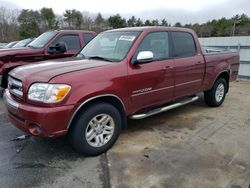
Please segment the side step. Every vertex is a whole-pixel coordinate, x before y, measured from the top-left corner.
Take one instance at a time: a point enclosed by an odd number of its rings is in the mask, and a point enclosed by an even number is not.
[[[198,96],[194,96],[196,97],[189,98],[179,102],[163,107],[157,108],[147,112],[148,113],[136,114],[129,117],[132,119],[141,119],[152,116],[156,114],[170,110],[184,105],[195,101],[199,99],[199,97]]]

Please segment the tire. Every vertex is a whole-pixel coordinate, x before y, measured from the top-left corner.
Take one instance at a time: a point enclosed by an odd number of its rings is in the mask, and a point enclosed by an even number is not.
[[[212,88],[208,91],[204,92],[204,96],[205,102],[208,106],[215,107],[217,107],[221,105],[224,101],[226,94],[226,93],[228,89],[228,85],[225,79],[224,78],[220,78],[216,80]]]
[[[81,111],[73,122],[72,127],[69,133],[69,138],[72,146],[78,153],[83,154],[87,156],[95,156],[105,152],[113,146],[119,136],[121,129],[122,124],[120,112],[113,106],[107,103],[98,103],[90,106]]]

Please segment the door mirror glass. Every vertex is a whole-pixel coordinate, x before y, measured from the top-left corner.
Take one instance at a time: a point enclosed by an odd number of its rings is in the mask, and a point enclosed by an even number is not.
[[[151,62],[153,60],[154,56],[153,52],[151,51],[141,51],[137,56],[136,61],[139,63],[144,63]]]
[[[51,45],[49,48],[48,52],[52,54],[61,54],[66,52],[67,51],[67,47],[66,47],[65,43],[58,43],[55,45]]]

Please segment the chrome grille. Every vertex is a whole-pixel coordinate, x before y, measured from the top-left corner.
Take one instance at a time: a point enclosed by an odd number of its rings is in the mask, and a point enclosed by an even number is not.
[[[23,93],[22,82],[19,80],[15,78],[11,77],[9,77],[8,80],[8,88],[10,92],[10,93],[19,98],[22,98],[23,97]]]

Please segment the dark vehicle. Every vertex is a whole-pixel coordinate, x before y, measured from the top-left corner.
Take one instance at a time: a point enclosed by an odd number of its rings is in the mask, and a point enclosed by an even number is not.
[[[65,57],[69,57],[73,56],[78,53],[80,49],[84,46],[92,39],[96,36],[96,33],[92,31],[68,30],[63,30],[59,31],[49,31],[44,33],[30,43],[27,47],[17,48],[0,49],[0,83],[3,88],[7,88],[7,80],[8,72],[14,68],[23,65],[45,60],[52,59],[56,59]]]
[[[220,53],[203,53],[195,33],[189,29],[169,27],[141,27],[139,28],[125,28],[103,32],[96,37],[87,45],[82,50],[76,57],[59,60],[61,63],[51,61],[35,65],[28,65],[15,69],[9,73],[8,89],[4,92],[4,100],[8,110],[8,115],[12,123],[29,134],[41,137],[53,137],[68,134],[72,145],[77,152],[89,155],[96,155],[106,151],[115,143],[121,130],[126,128],[127,117],[134,119],[142,119],[192,102],[198,99],[197,93],[204,92],[205,96],[205,102],[210,106],[217,107],[222,104],[229,89],[229,82],[236,79],[239,66],[239,54],[230,52]]]

